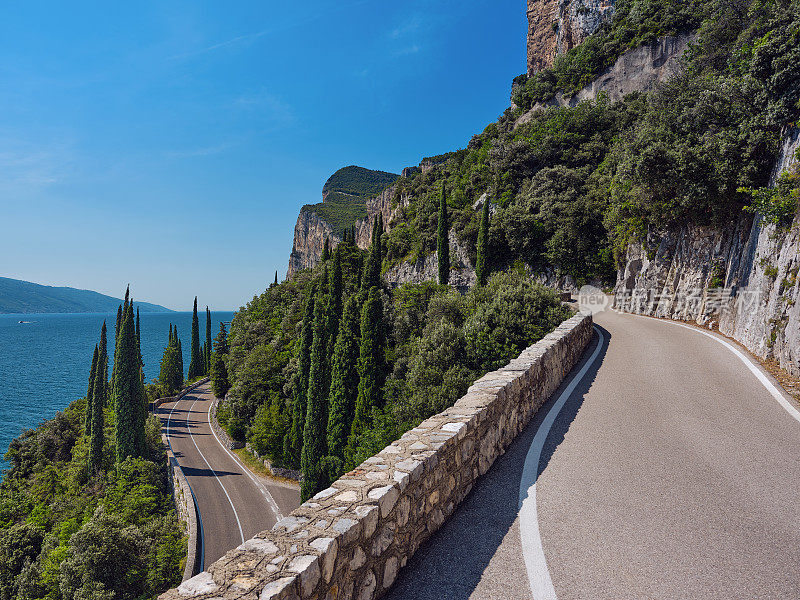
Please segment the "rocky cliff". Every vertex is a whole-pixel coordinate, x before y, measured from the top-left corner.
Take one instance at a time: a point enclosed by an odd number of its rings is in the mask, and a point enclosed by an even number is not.
[[[339,236],[334,233],[332,226],[316,213],[309,210],[300,210],[294,230],[293,246],[289,258],[287,278],[291,278],[298,271],[314,267],[319,261],[323,251],[325,239],[329,239],[334,247],[340,240]]]
[[[563,53],[578,45],[598,29],[601,24],[611,18],[614,13],[615,0],[527,0],[528,30],[527,46],[528,70],[529,75],[551,66],[557,54]]]
[[[518,118],[517,124],[527,122],[535,112],[549,106],[575,106],[583,101],[596,99],[602,92],[612,101],[617,101],[627,94],[637,91],[647,91],[678,73],[681,67],[680,59],[696,36],[693,32],[676,36],[666,36],[658,38],[651,43],[628,51],[617,59],[614,64],[588,85],[574,94],[567,96],[560,92],[555,97],[545,104],[538,103]]]
[[[615,305],[620,309],[636,313],[691,321],[712,327],[717,326],[721,332],[737,340],[761,358],[775,360],[781,367],[794,375],[800,375],[800,285],[800,212],[789,229],[780,229],[757,218],[744,216],[727,228],[688,226],[651,234],[646,241],[631,244],[617,278]],[[781,152],[769,184],[773,186],[779,174],[795,165],[795,153],[800,145],[800,129],[790,128],[786,133]]]

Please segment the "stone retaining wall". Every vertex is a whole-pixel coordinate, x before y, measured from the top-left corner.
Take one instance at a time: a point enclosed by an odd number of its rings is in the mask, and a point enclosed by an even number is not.
[[[304,600],[352,599],[369,600],[379,597],[394,581],[399,570],[427,538],[438,529],[471,490],[476,479],[486,473],[579,360],[592,335],[592,317],[576,314],[504,367],[477,380],[454,406],[428,419],[278,522],[271,531],[264,531],[227,554],[203,572],[160,597],[165,600],[193,598],[215,599]]]

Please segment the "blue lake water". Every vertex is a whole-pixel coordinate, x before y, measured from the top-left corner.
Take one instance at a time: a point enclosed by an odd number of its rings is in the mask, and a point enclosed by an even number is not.
[[[0,315],[0,439],[0,469],[7,465],[2,459],[11,440],[27,429],[36,427],[39,423],[52,417],[74,400],[85,396],[94,346],[99,340],[100,329],[103,321],[107,321],[110,352],[113,352],[113,341],[116,314],[52,314]],[[170,323],[177,325],[182,344],[185,369],[189,363],[192,312],[176,313],[140,313],[141,342],[145,374],[147,382],[158,376],[161,357],[167,341]],[[212,339],[217,336],[220,320],[229,325],[233,312],[212,312]],[[205,339],[205,312],[199,314],[201,346]]]

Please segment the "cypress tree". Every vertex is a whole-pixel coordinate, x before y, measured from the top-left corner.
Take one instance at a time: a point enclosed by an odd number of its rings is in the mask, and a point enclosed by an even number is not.
[[[118,337],[121,325],[122,311],[122,305],[119,305],[118,308],[116,320],[115,337],[115,344],[116,346],[116,341]]]
[[[206,331],[205,354],[205,374],[210,375],[211,366],[212,342],[212,323],[210,311],[207,305],[206,310]]]
[[[189,368],[187,378],[190,380],[202,375],[202,361],[199,337],[199,324],[197,312],[197,297],[194,301],[191,334],[191,351]]]
[[[173,332],[172,324],[170,324],[170,329],[168,343],[163,353],[160,368],[159,379],[159,383],[167,394],[171,395],[180,390],[183,384],[183,374],[180,366],[178,344]]]
[[[341,259],[341,254],[338,248],[334,251],[333,262],[333,267],[331,271],[328,286],[328,301],[326,309],[326,358],[333,357],[333,351],[337,336],[342,310],[343,277]],[[327,376],[330,376],[330,370],[326,369]]]
[[[227,340],[227,332],[224,322],[221,322],[219,332],[216,338],[213,352],[211,372],[211,381],[212,389],[216,397],[220,398],[224,398],[230,388],[227,370],[224,359],[224,356],[228,354],[229,350]]]
[[[487,196],[482,209],[477,245],[476,271],[477,283],[481,287],[486,284],[487,272],[486,262],[489,222],[489,208],[490,200]]]
[[[385,232],[383,217],[382,213],[378,213],[378,232],[377,236],[378,248],[378,255],[380,258],[380,263],[382,263],[385,253],[386,249],[383,244],[383,235]]]
[[[303,320],[298,356],[299,365],[294,380],[293,393],[292,424],[288,438],[287,458],[292,466],[298,466],[301,456],[301,451],[303,442],[304,428],[312,345],[313,341],[313,320],[316,289],[316,284],[310,284],[304,309]]]
[[[330,256],[330,246],[329,237],[326,237],[324,243],[322,254],[321,258],[322,262],[329,260]]]
[[[90,476],[94,475],[102,468],[103,458],[104,436],[105,417],[104,412],[106,389],[105,373],[107,370],[107,357],[103,356],[99,356],[99,367],[97,370],[92,401],[90,443],[89,451],[88,470]]]
[[[129,304],[130,292],[130,285],[128,284],[126,288],[126,291],[124,300],[123,309],[127,308],[128,302]]]
[[[381,405],[383,380],[384,376],[385,345],[382,318],[383,314],[383,305],[379,289],[373,286],[361,312],[360,335],[360,347],[358,363],[359,383],[354,415],[349,437],[347,454],[350,459],[357,448],[360,435],[369,428],[372,409]]]
[[[178,335],[177,325],[174,330],[174,334],[178,350],[178,361],[179,369],[181,376],[181,387],[183,384],[183,379],[185,371],[184,364],[182,349],[182,343]]]
[[[364,268],[364,273],[361,284],[361,290],[367,293],[373,287],[380,285],[380,271],[381,267],[380,250],[380,241],[377,217],[374,218],[372,232],[371,243],[368,256]]]
[[[93,392],[94,384],[97,371],[98,355],[98,346],[95,345],[91,366],[86,399],[87,400],[86,404],[84,428],[86,435],[89,435],[91,430],[91,422],[92,418],[91,416]]]
[[[100,342],[98,350],[98,368],[96,377],[100,384],[95,383],[95,389],[100,389],[100,394],[99,399],[101,408],[105,406],[108,394],[108,364],[107,331],[106,322],[104,321],[101,327]],[[97,397],[97,391],[93,394]]]
[[[437,245],[438,267],[439,283],[442,285],[447,285],[449,281],[450,269],[449,242],[449,228],[446,197],[446,184],[443,182],[442,186],[437,236]]]
[[[133,312],[129,305],[123,317],[115,358],[113,391],[115,410],[117,461],[122,462],[129,456],[140,457],[144,449],[144,394],[140,361],[137,350]]]
[[[358,340],[360,324],[357,297],[351,296],[345,305],[333,352],[331,380],[329,399],[329,415],[327,427],[327,442],[329,455],[344,459],[344,453],[353,420],[354,406],[359,384],[358,363],[359,351]]]
[[[275,274],[274,285],[278,286],[278,271],[276,270]]]
[[[301,469],[303,476],[301,491],[301,500],[304,501],[328,485],[325,471],[321,464],[327,450],[326,437],[327,415],[325,384],[326,361],[325,356],[326,347],[325,338],[325,300],[322,291],[318,290],[314,308],[313,337],[307,395],[307,406],[304,427],[301,460]]]

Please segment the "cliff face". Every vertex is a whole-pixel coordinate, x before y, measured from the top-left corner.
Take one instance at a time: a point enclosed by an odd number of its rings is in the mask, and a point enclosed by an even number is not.
[[[641,243],[630,244],[624,266],[619,272],[615,292],[617,307],[629,312],[684,320],[710,326],[717,325],[722,333],[734,338],[760,357],[774,359],[782,368],[795,375],[800,375],[800,245],[800,212],[788,230],[777,230],[775,226],[747,216],[725,229],[689,226],[654,234],[647,241],[647,246],[656,253],[649,255]],[[794,155],[800,144],[800,128],[788,129],[770,184],[774,185],[778,175],[794,165]]]
[[[325,239],[329,238],[333,247],[341,240],[333,231],[333,227],[313,211],[301,210],[298,217],[294,230],[293,248],[290,254],[287,274],[287,278],[291,278],[297,272],[305,269],[312,268],[318,263],[322,255]]]
[[[549,106],[575,106],[583,101],[596,99],[600,93],[604,93],[612,101],[617,101],[627,94],[636,91],[647,91],[676,74],[680,68],[680,59],[688,47],[696,38],[696,34],[684,34],[677,36],[664,36],[647,45],[628,51],[617,59],[614,65],[605,71],[591,83],[571,96],[565,96],[560,92],[546,104],[538,103],[517,119],[517,124],[528,122],[534,113]]]
[[[557,54],[563,53],[578,45],[599,28],[601,24],[612,17],[614,13],[615,0],[527,0],[528,29],[527,52],[529,75],[551,66]]]

